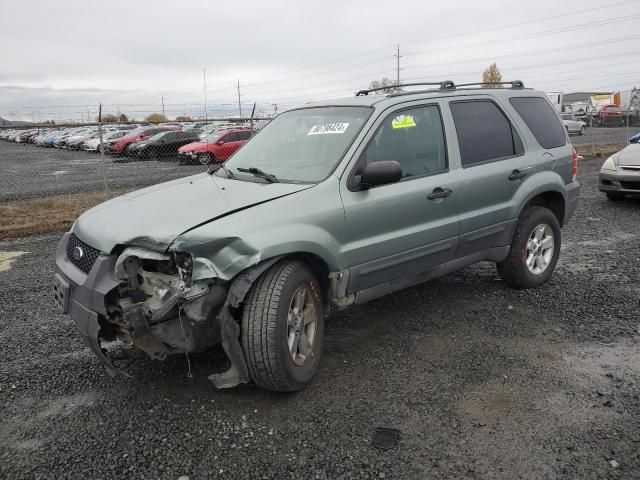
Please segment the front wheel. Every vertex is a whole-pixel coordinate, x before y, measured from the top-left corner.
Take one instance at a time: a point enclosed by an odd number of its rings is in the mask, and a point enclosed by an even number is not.
[[[210,153],[204,153],[198,155],[198,161],[203,165],[208,165],[214,163],[215,159]]]
[[[561,233],[559,221],[551,210],[540,206],[534,206],[526,209],[519,219],[511,244],[510,252],[505,260],[496,264],[499,274],[508,285],[517,288],[531,288],[541,286],[549,280],[555,268],[559,255],[561,243]]]
[[[614,201],[621,201],[625,199],[626,195],[622,193],[616,192],[606,192],[606,195],[609,200]]]
[[[242,321],[242,345],[250,376],[257,385],[268,390],[287,392],[299,390],[310,381],[318,366],[322,349],[324,321],[324,308],[319,284],[315,276],[305,263],[298,261],[282,261],[277,263],[261,276],[251,288],[244,306]]]

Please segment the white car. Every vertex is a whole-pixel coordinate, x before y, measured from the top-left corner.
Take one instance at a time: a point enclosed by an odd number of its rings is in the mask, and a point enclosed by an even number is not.
[[[94,137],[88,140],[87,140],[82,143],[81,148],[86,151],[93,151],[97,152],[100,142],[99,137]],[[103,133],[103,142],[119,138],[127,134],[129,131],[122,130],[120,131],[111,131]]]
[[[585,135],[587,126],[585,122],[577,119],[572,113],[562,113],[561,116],[566,129],[569,134],[576,133],[580,135]]]

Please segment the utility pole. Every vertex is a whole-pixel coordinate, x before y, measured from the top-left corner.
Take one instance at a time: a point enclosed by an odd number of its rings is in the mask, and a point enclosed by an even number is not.
[[[162,108],[162,113],[163,117],[165,114],[165,110],[164,97],[162,94],[161,98]]]
[[[237,82],[238,99],[239,117],[240,118],[242,118],[241,99],[240,86],[240,84],[239,79]]]
[[[203,78],[204,98],[204,107],[205,119],[205,123],[206,125],[208,121],[207,112],[207,95],[206,74],[206,68],[204,68],[203,71]]]
[[[397,65],[396,70],[397,68],[397,74],[396,85],[400,85],[400,59],[402,56],[400,53],[400,46],[398,43],[397,48],[397,52],[394,56],[397,60]]]

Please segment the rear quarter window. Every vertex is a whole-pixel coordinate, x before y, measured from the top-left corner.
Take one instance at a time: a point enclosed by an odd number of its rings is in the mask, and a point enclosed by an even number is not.
[[[564,146],[567,142],[565,129],[559,120],[556,113],[547,100],[541,97],[511,97],[510,103],[528,127],[540,145],[546,149],[554,148]]]

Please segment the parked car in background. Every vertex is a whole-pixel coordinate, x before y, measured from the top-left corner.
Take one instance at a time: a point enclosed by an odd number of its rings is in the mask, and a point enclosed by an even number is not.
[[[574,114],[568,113],[562,113],[561,116],[566,129],[569,134],[576,133],[580,135],[585,135],[587,126],[585,122],[577,119]]]
[[[625,122],[622,110],[618,105],[603,105],[599,109],[591,111],[589,119],[592,124],[596,126],[623,126]]]
[[[605,193],[608,199],[614,201],[624,200],[627,195],[640,195],[640,143],[631,143],[623,149],[610,157],[604,162],[599,175],[600,191]]]
[[[128,132],[124,130],[117,130],[115,131],[111,131],[103,132],[103,144],[109,142],[113,143],[127,134]],[[86,151],[99,151],[99,147],[100,143],[99,134],[93,137],[84,141],[80,148]]]
[[[199,163],[204,165],[224,162],[248,140],[254,132],[252,130],[243,128],[237,129],[215,131],[204,138],[192,143],[185,145],[178,150],[180,162],[188,164]]]
[[[629,143],[631,144],[640,143],[640,132],[634,135],[629,138]]]
[[[147,140],[142,141],[132,144],[127,151],[127,155],[134,158],[145,159],[152,159],[156,160],[165,157],[174,157],[178,155],[178,149],[183,146],[198,140],[198,130],[193,129],[185,131],[167,131],[158,133]]]
[[[178,126],[164,126],[160,127],[141,127],[128,133],[117,141],[109,145],[109,149],[104,152],[115,156],[119,156],[123,155],[128,147],[134,143],[145,140],[158,133],[166,131],[178,131],[182,129]]]

